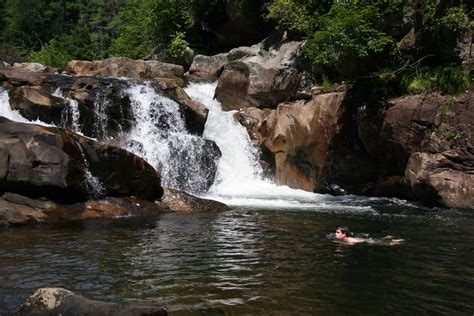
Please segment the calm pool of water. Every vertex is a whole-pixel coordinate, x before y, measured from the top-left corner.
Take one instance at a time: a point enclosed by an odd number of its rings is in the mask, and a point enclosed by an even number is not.
[[[448,314],[455,312],[473,314],[474,307],[474,214],[451,210],[424,209],[389,201],[359,201],[363,207],[359,211],[329,208],[310,210],[265,210],[239,209],[219,214],[167,214],[155,219],[141,219],[91,220],[60,227],[17,228],[0,231],[0,314],[9,314],[39,287],[63,287],[93,299],[120,302],[166,305],[172,315],[207,314],[310,314],[314,315],[407,314]],[[335,242],[328,236],[339,225],[348,225],[354,232],[376,238],[389,234],[407,240],[397,247],[362,244],[351,246]]]

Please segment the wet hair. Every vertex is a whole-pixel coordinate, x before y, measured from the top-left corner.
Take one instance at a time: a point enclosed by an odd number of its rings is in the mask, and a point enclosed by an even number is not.
[[[348,227],[346,226],[341,226],[336,229],[339,230],[344,234],[347,236],[350,236],[350,231]]]

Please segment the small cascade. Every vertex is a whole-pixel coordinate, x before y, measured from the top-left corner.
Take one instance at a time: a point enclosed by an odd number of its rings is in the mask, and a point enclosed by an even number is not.
[[[223,111],[219,102],[213,98],[217,82],[212,83],[207,83],[193,84],[185,89],[188,95],[206,105],[209,110],[207,121],[203,137],[215,141],[221,150],[223,156],[219,163],[217,179],[216,184],[213,188],[220,191],[226,188],[233,189],[240,183],[246,183],[253,180],[257,181],[261,181],[263,177],[263,170],[258,162],[259,152],[258,148],[251,143],[251,140],[245,128],[234,119],[234,115],[235,111]]]
[[[68,106],[63,110],[61,118],[61,128],[67,128],[76,133],[82,134],[81,132],[81,128],[79,124],[80,112],[79,113],[78,101],[64,96],[64,95],[60,88],[57,88],[52,95],[63,99],[67,102]]]
[[[108,134],[107,129],[108,120],[108,116],[106,112],[109,103],[104,93],[99,93],[96,97],[94,104],[95,119],[94,122],[94,128],[93,128],[95,135],[92,135],[98,139],[106,139]]]
[[[75,142],[81,154],[82,159],[86,169],[84,173],[84,183],[86,186],[90,195],[90,198],[96,199],[100,199],[106,195],[107,191],[98,178],[93,175],[90,171],[90,166],[85,154],[84,150],[82,146],[79,142]]]
[[[192,193],[204,192],[209,185],[210,174],[208,163],[210,147],[207,141],[201,138],[188,133],[182,116],[179,104],[172,100],[159,94],[151,85],[133,84],[128,90],[134,113],[135,125],[126,137],[125,148],[142,157],[161,173],[163,186],[179,189]]]
[[[48,124],[39,120],[31,121],[25,118],[21,115],[19,111],[15,110],[12,110],[10,104],[8,91],[7,91],[1,87],[0,88],[0,116],[1,116],[13,121],[31,124],[36,124],[44,126],[54,126],[50,124]]]

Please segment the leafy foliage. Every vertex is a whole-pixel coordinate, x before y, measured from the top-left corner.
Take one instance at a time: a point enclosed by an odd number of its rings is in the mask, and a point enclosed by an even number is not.
[[[469,86],[469,71],[460,69],[459,67],[453,66],[447,66],[445,67],[439,66],[437,67],[424,67],[417,71],[413,71],[403,76],[401,81],[404,87],[411,93],[419,93],[434,90],[440,91],[450,95],[456,95],[466,90]]]
[[[185,39],[185,35],[183,32],[179,32],[177,33],[176,33],[169,46],[167,50],[167,54],[173,58],[177,58],[182,57],[185,51],[189,44]]]
[[[152,27],[151,27],[153,18],[152,13],[152,2],[147,0],[144,1],[135,1],[123,8],[115,19],[110,23],[118,30],[118,36],[113,40],[113,44],[111,50],[112,55],[119,56],[123,56],[133,58],[139,58],[153,50]]]
[[[366,6],[354,9],[343,6],[334,6],[328,14],[321,16],[317,21],[319,28],[308,41],[306,48],[306,53],[308,57],[316,63],[334,65],[342,61],[347,60],[354,62],[358,59],[367,57],[375,53],[382,52],[386,46],[392,42],[391,37],[379,30],[377,25],[380,20],[380,15],[376,7],[372,6]]]
[[[61,68],[65,68],[67,62],[71,59],[70,57],[55,39],[53,39],[46,44],[38,51],[30,51],[28,57],[29,61],[41,63],[41,64]]]
[[[295,0],[160,0],[2,0],[0,4],[0,59],[11,62],[23,59],[33,60],[54,66],[64,66],[67,59],[102,59],[111,56],[125,56],[133,58],[142,58],[157,51],[166,57],[179,58],[190,44],[196,47],[210,47],[209,43],[196,43],[220,35],[215,30],[229,20],[227,14],[231,11],[237,21],[245,22],[265,15],[267,19],[276,23],[278,28],[292,31],[306,41],[304,56],[313,65],[314,77],[321,78],[323,82],[354,81],[369,77],[376,77],[383,82],[393,84],[413,93],[430,90],[439,90],[453,95],[463,90],[469,82],[469,74],[461,69],[455,53],[457,41],[467,29],[474,28],[472,4],[465,0]],[[401,45],[412,27],[417,36]]]

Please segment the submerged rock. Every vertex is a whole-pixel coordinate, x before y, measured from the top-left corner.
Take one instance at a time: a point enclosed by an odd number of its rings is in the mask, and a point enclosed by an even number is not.
[[[192,195],[185,192],[169,188],[164,188],[164,195],[162,199],[163,203],[167,205],[172,211],[183,213],[202,212],[220,212],[230,210],[228,206],[223,203],[212,200],[200,198]]]
[[[138,315],[142,316],[149,315],[168,315],[167,311],[165,307],[137,305],[129,305],[91,300],[63,288],[40,288],[31,296],[30,296],[14,315],[34,315],[38,316],[43,315],[74,315],[78,316],[111,315],[118,315],[129,316]]]
[[[44,198],[33,199],[17,194],[7,192],[0,197],[0,227],[13,227],[29,225],[46,224],[56,224],[65,222],[95,218],[143,217],[155,217],[171,210],[166,205],[158,201],[153,202],[137,199],[133,197],[129,198],[119,198],[109,197],[98,200],[91,200],[81,203],[67,204],[63,204]]]

